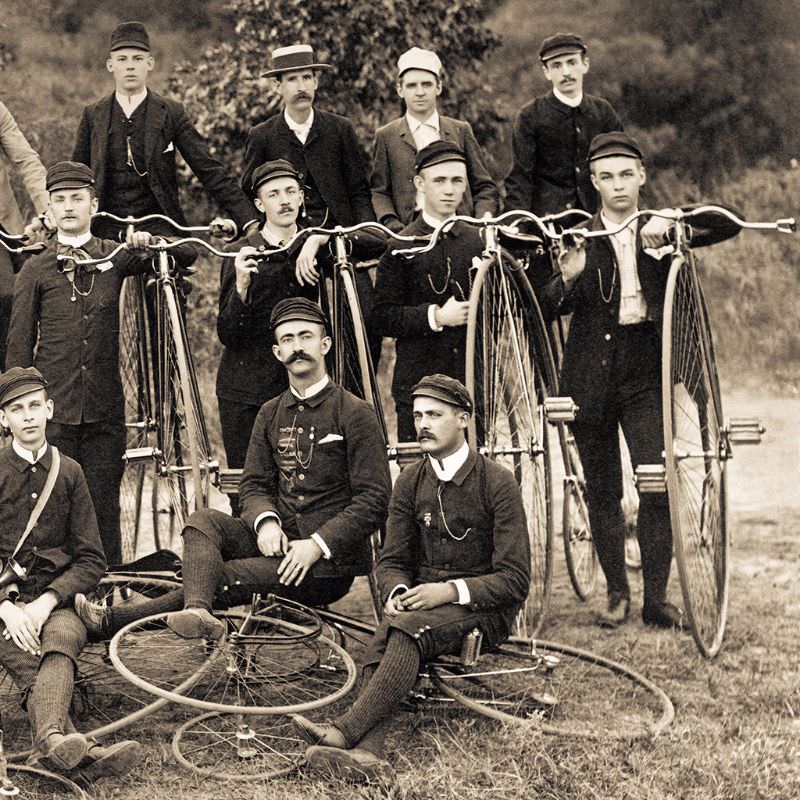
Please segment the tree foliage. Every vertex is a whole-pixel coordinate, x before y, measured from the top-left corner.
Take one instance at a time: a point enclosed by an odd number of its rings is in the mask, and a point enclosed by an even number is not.
[[[497,42],[483,26],[484,11],[482,0],[231,0],[226,6],[236,19],[235,38],[206,50],[196,62],[179,65],[171,82],[171,91],[183,100],[196,124],[228,165],[239,167],[248,129],[278,110],[278,99],[269,80],[258,77],[267,68],[272,48],[300,43],[312,44],[318,57],[333,66],[333,71],[322,74],[318,97],[321,108],[347,116],[354,125],[360,141],[366,149],[377,127],[400,113],[400,102],[395,90],[397,57],[413,45],[435,49],[446,67],[442,107],[447,112],[471,121],[480,140],[491,138],[502,119],[482,81],[481,64]]]

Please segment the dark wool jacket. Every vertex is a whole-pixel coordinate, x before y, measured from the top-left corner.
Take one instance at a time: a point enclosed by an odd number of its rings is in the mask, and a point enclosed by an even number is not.
[[[602,98],[585,94],[579,107],[572,108],[562,103],[551,91],[545,95],[534,99],[522,107],[515,120],[512,137],[513,163],[505,182],[506,192],[506,208],[528,210],[538,215],[557,212],[567,208],[579,208],[593,212],[598,208],[597,194],[591,182],[587,161],[589,144],[597,134],[622,129],[622,124],[610,104]]]
[[[243,520],[252,530],[257,518],[264,512],[277,512],[289,539],[308,538],[316,531],[332,552],[332,559],[316,561],[310,573],[317,577],[367,574],[372,568],[369,539],[385,522],[391,485],[383,433],[375,412],[368,404],[330,381],[327,386],[311,398],[300,400],[289,390],[264,404],[254,424],[240,486],[240,501]]]
[[[216,202],[232,217],[240,229],[248,222],[258,219],[258,212],[222,164],[210,154],[207,143],[193,125],[182,104],[148,90],[147,107],[145,124],[144,165],[150,187],[163,213],[178,223],[185,225],[186,221],[179,202],[178,179],[175,155],[179,152],[193,172]],[[115,94],[113,93],[84,109],[78,130],[72,158],[91,167],[95,176],[95,186],[101,210],[108,204],[107,183],[109,131]]]
[[[95,587],[104,573],[106,565],[93,506],[83,472],[76,461],[62,454],[60,470],[51,494],[35,526],[15,559],[29,571],[27,579],[18,583],[21,598],[27,602],[52,589],[58,596],[60,606],[70,606],[75,593],[87,593]],[[34,466],[22,458],[9,445],[0,450],[0,558],[5,562],[11,555],[23,532],[52,465],[52,450],[50,446]]]
[[[512,474],[492,460],[471,450],[467,459],[451,481],[442,484],[441,500],[448,528],[457,538],[470,531],[458,542],[445,529],[437,497],[440,482],[426,457],[401,472],[395,484],[389,508],[386,537],[376,571],[383,603],[397,585],[403,584],[411,588],[417,584],[463,578],[470,593],[470,609],[482,611],[500,608],[509,630],[517,612],[527,596],[530,582],[530,550],[525,513],[519,488]]]

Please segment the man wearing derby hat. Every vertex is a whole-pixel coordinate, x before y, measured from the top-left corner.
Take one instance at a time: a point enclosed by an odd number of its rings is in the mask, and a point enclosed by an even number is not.
[[[261,164],[253,173],[252,186],[256,208],[265,215],[265,223],[259,228],[253,226],[243,238],[226,246],[226,250],[239,253],[236,257],[224,259],[221,267],[217,330],[223,348],[216,379],[216,387],[223,441],[228,468],[243,468],[253,425],[262,404],[284,391],[288,385],[286,370],[272,353],[273,340],[270,319],[273,308],[282,299],[295,296],[317,299],[318,289],[313,286],[300,286],[295,279],[294,261],[299,245],[291,253],[274,256],[263,254],[263,249],[273,250],[283,246],[297,234],[299,213],[304,197],[299,175],[293,165],[283,158]],[[237,498],[231,497],[233,513],[239,512]]]
[[[127,21],[117,26],[111,35],[106,68],[114,78],[115,92],[84,108],[74,147],[73,160],[89,165],[95,174],[99,210],[111,212],[119,216],[142,216],[154,213],[164,214],[183,226],[186,222],[179,200],[176,152],[180,154],[215,201],[232,217],[234,221],[217,219],[213,224],[219,233],[234,238],[244,227],[257,221],[257,213],[252,204],[220,162],[211,155],[207,145],[195,128],[181,103],[154,93],[146,84],[154,65],[147,29],[141,22]],[[94,228],[103,236],[116,239],[120,228],[109,221],[99,221]],[[167,224],[151,229],[166,236],[175,235],[175,231]],[[193,261],[194,253],[183,262]]]
[[[499,208],[499,195],[497,187],[486,167],[484,155],[468,122],[440,115],[438,109],[438,98],[442,90],[442,63],[434,51],[413,47],[401,55],[398,61],[397,93],[405,103],[405,115],[376,130],[371,178],[372,202],[378,220],[397,232],[410,223],[421,207],[422,196],[414,187],[414,164],[417,151],[434,141],[442,140],[455,144],[464,152],[467,166],[468,183],[458,210],[458,214],[479,216],[495,214]]]
[[[106,557],[110,564],[120,564],[119,488],[124,466],[122,459],[126,444],[123,394],[119,369],[119,295],[125,276],[145,272],[149,267],[148,250],[139,250],[151,242],[151,234],[141,231],[129,235],[130,251],[123,251],[106,264],[85,268],[73,260],[59,260],[59,255],[94,260],[114,250],[116,243],[94,237],[90,230],[92,214],[97,210],[93,171],[82,162],[59,162],[48,169],[46,176],[50,215],[56,227],[56,235],[48,240],[46,250],[28,259],[17,277],[7,344],[7,366],[36,367],[49,377],[48,391],[56,407],[48,426],[48,440],[82,465],[96,511]]]
[[[475,228],[458,222],[432,251],[408,258],[394,255],[392,250],[406,246],[391,240],[378,266],[372,326],[377,334],[396,337],[396,360],[392,387],[397,413],[398,442],[411,441],[415,436],[411,412],[411,388],[425,375],[436,372],[448,374],[463,380],[465,367],[466,325],[473,259],[480,257],[484,244]],[[436,226],[456,213],[468,184],[466,155],[456,144],[438,139],[420,150],[416,155],[414,185],[424,198],[424,208],[418,217],[402,231],[403,235],[428,236]]]
[[[570,33],[557,33],[543,40],[539,54],[545,79],[552,84],[551,91],[525,104],[517,114],[512,134],[513,164],[505,182],[507,208],[527,210],[542,215],[573,208],[594,212],[598,206],[586,161],[589,144],[597,134],[623,129],[619,118],[609,103],[602,98],[584,93],[582,84],[590,66],[586,46],[580,36]]]
[[[526,518],[519,488],[511,472],[467,446],[465,434],[473,404],[464,384],[444,374],[424,376],[412,389],[414,426],[425,457],[400,473],[392,493],[385,542],[375,571],[383,603],[383,619],[363,658],[362,690],[352,706],[329,725],[320,725],[296,714],[294,725],[311,746],[306,752],[308,769],[332,771],[350,779],[391,782],[394,774],[384,754],[384,741],[397,710],[417,680],[420,665],[441,655],[461,653],[465,635],[477,629],[486,649],[507,639],[517,612],[527,596],[530,582],[530,555]]]
[[[622,483],[618,431],[620,426],[627,442],[633,467],[662,462],[663,440],[661,396],[661,328],[666,285],[673,248],[664,246],[664,234],[670,221],[656,215],[642,225],[633,224],[610,236],[579,242],[559,255],[560,272],[553,276],[542,292],[543,312],[572,315],[560,376],[560,390],[574,399],[579,407],[573,429],[586,480],[592,537],[607,584],[607,608],[597,616],[599,625],[614,628],[628,619],[631,599],[625,564],[625,527],[621,510]],[[589,223],[592,230],[613,229],[638,210],[639,193],[646,177],[639,143],[622,131],[599,134],[591,142],[588,153],[591,177],[600,199],[600,210]],[[637,532],[641,552],[644,590],[642,617],[645,624],[662,628],[684,627],[680,611],[666,600],[672,552],[672,537],[666,493],[641,493]],[[729,225],[704,228],[701,222],[695,231],[692,246],[711,244],[736,232]],[[669,208],[659,214],[670,215]]]
[[[272,310],[273,352],[289,373],[289,389],[262,405],[254,425],[240,486],[241,519],[208,508],[191,514],[184,527],[183,587],[132,609],[99,608],[82,597],[76,598],[76,609],[91,632],[113,632],[132,619],[155,613],[171,612],[166,623],[179,635],[188,638],[221,636],[225,625],[211,614],[213,602],[227,606],[248,602],[253,592],[270,592],[311,605],[331,603],[345,595],[356,576],[371,572],[370,537],[385,521],[391,486],[382,430],[372,407],[328,379],[324,359],[332,344],[320,306],[303,297],[282,299]]]

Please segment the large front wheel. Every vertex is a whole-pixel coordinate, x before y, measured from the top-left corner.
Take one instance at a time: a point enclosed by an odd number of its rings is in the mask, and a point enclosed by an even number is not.
[[[543,409],[548,386],[555,386],[555,370],[547,338],[533,291],[519,264],[509,256],[484,259],[476,273],[470,295],[466,352],[466,382],[472,393],[476,408],[469,430],[471,445],[508,468],[514,475],[520,488],[526,513],[531,553],[531,584],[527,600],[517,619],[515,634],[532,638],[540,629],[546,613],[552,578],[553,522],[552,518],[550,453]]]

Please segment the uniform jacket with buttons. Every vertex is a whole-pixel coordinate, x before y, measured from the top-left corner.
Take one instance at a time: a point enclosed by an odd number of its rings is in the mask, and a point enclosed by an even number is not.
[[[404,470],[397,479],[391,498],[386,536],[376,571],[383,603],[399,583],[409,587],[424,583],[463,578],[470,594],[470,607],[475,610],[501,609],[509,629],[518,610],[528,594],[530,579],[530,550],[525,513],[519,488],[512,474],[490,459],[472,450],[451,481],[440,482],[427,457]]]
[[[148,90],[145,126],[144,163],[149,185],[164,214],[181,224],[187,224],[179,200],[176,151],[180,153],[193,172],[216,202],[233,218],[240,228],[248,222],[258,219],[258,212],[221,163],[210,154],[207,144],[191,122],[182,104]],[[84,109],[78,130],[72,159],[91,166],[95,176],[95,186],[101,210],[107,205],[109,132],[113,105],[116,100],[114,92]]]
[[[250,191],[253,173],[258,166],[273,159],[284,158],[289,160],[301,174],[310,173],[317,188],[331,215],[330,224],[349,226],[374,219],[366,166],[352,125],[345,117],[314,108],[314,120],[304,145],[287,125],[282,111],[250,130],[245,151],[242,184],[246,191]]]
[[[396,338],[397,356],[393,380],[393,393],[395,397],[405,394],[425,375],[443,373],[463,381],[465,368],[466,326],[447,327],[438,332],[431,329],[428,319],[428,306],[442,305],[453,295],[459,300],[469,299],[472,259],[482,253],[483,244],[478,231],[464,224],[458,223],[432,251],[409,258],[391,254],[394,249],[408,247],[407,243],[391,240],[378,266],[375,293],[375,303],[371,321],[375,333]],[[432,230],[421,216],[403,230],[404,235],[428,236]]]
[[[581,104],[575,109],[557,99],[552,91],[545,95],[534,99],[522,107],[515,120],[512,137],[513,163],[505,182],[507,208],[528,210],[538,215],[557,212],[567,208],[578,208],[593,212],[598,208],[597,195],[592,185],[587,160],[590,141],[598,134],[623,129],[619,118],[609,103],[600,97],[584,94]]]
[[[416,202],[416,189],[413,184],[417,148],[405,115],[376,130],[371,178],[372,202],[378,220],[385,224],[396,218],[405,225],[410,224],[414,216]],[[494,216],[499,209],[499,194],[498,189],[485,164],[484,155],[468,122],[439,115],[441,139],[456,144],[465,154],[467,162],[468,185],[457,211],[458,215],[472,215],[480,217],[487,213]]]
[[[240,486],[241,517],[251,529],[263,512],[277,512],[288,539],[307,539],[317,532],[331,551],[332,559],[321,559],[312,566],[311,574],[317,577],[367,574],[371,569],[370,536],[385,523],[391,486],[383,432],[373,409],[365,402],[331,381],[321,391],[309,398],[300,401],[289,389],[263,405],[254,423]]]
[[[77,291],[72,302],[72,286],[56,256],[58,245],[53,237],[44,251],[30,258],[24,265],[16,280],[7,345],[6,368],[35,366],[47,378],[49,397],[54,401],[54,421],[68,425],[124,418],[124,401],[119,371],[119,295],[124,277],[152,269],[151,261],[124,250],[114,256],[112,268],[92,268],[90,273],[79,267],[75,280]],[[82,249],[92,258],[97,258],[112,251],[119,244],[94,237]]]
[[[70,605],[76,592],[87,593],[95,587],[104,573],[106,565],[93,507],[83,472],[77,462],[60,453],[60,470],[51,494],[35,526],[15,558],[28,572],[27,579],[18,583],[21,598],[27,602],[33,600],[47,590],[53,590],[58,596],[60,606]],[[52,450],[49,445],[42,457],[33,465],[21,458],[9,444],[0,450],[0,556],[4,565],[13,552],[23,532],[52,466]],[[6,594],[0,591],[0,599]]]
[[[216,379],[216,393],[219,398],[259,406],[288,388],[286,368],[275,358],[272,349],[275,341],[269,322],[272,309],[281,299],[300,295],[316,301],[318,292],[317,287],[301,286],[296,282],[294,268],[295,251],[292,255],[275,257],[262,263],[257,274],[253,275],[245,302],[236,290],[236,271],[233,257],[224,259],[221,267],[217,330],[223,349]],[[227,246],[226,251],[235,252],[245,246],[268,247],[258,228],[254,226],[245,237]]]

